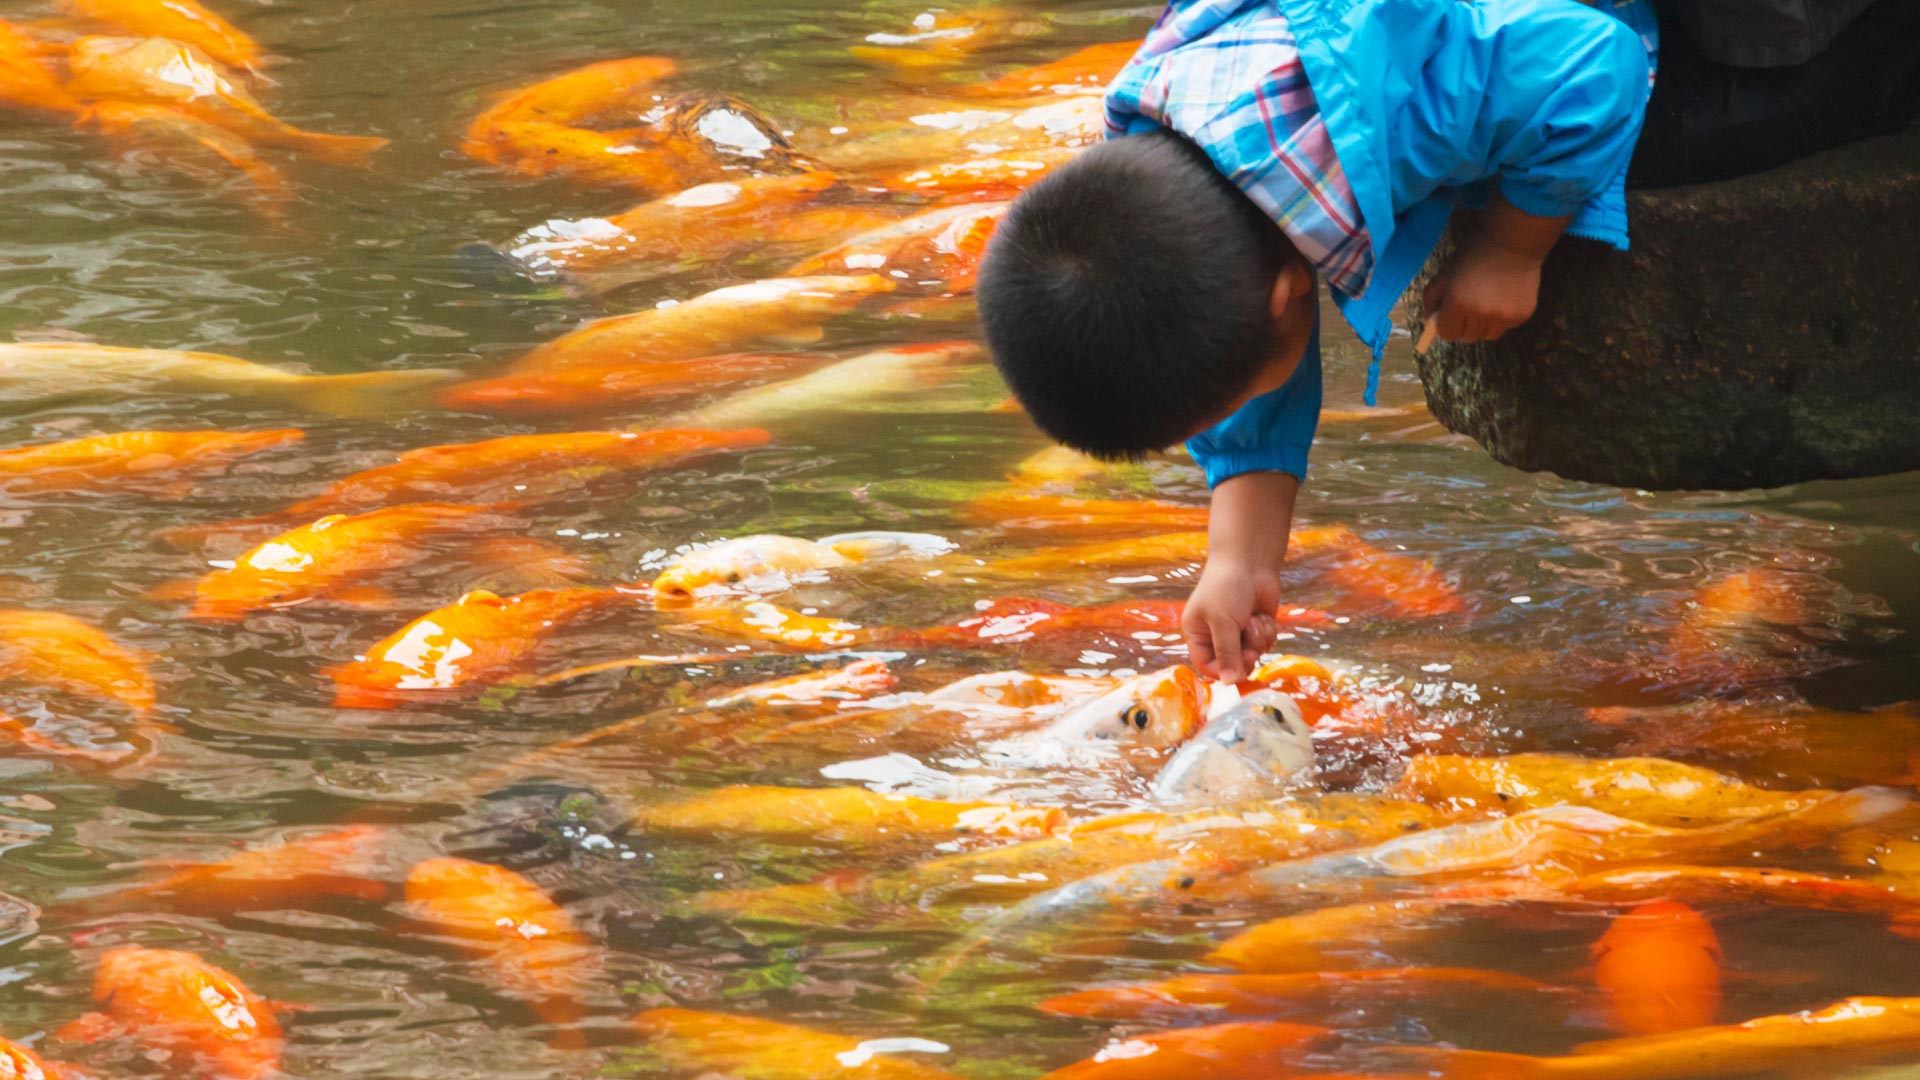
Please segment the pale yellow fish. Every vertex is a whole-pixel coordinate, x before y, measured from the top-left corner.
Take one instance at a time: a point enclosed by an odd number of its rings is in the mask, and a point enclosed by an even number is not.
[[[21,402],[73,395],[219,394],[270,398],[313,411],[342,415],[376,415],[403,406],[406,392],[449,381],[459,373],[438,368],[334,375],[305,374],[219,354],[72,343],[0,343],[0,402]]]

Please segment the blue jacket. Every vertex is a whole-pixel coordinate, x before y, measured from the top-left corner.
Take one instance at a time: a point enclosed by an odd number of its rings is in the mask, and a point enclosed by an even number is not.
[[[1174,0],[1191,36],[1180,48],[1209,48],[1208,36],[1250,19],[1286,19],[1340,163],[1371,238],[1372,276],[1357,296],[1333,290],[1336,306],[1373,353],[1365,400],[1374,403],[1392,308],[1434,251],[1455,204],[1483,205],[1495,186],[1518,209],[1541,216],[1576,215],[1569,233],[1627,247],[1624,179],[1649,94],[1657,32],[1649,0],[1624,0],[1604,12],[1567,0]],[[1292,379],[1188,443],[1212,485],[1241,472],[1277,469],[1303,477],[1321,403],[1318,333]]]

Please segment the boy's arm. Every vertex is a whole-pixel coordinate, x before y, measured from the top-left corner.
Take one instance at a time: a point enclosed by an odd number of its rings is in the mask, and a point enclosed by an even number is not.
[[[1193,666],[1206,676],[1238,682],[1256,666],[1260,655],[1272,646],[1279,631],[1273,614],[1281,601],[1278,572],[1286,552],[1300,480],[1287,472],[1258,471],[1239,474],[1221,482],[1212,492],[1208,559],[1183,615],[1183,631]]]

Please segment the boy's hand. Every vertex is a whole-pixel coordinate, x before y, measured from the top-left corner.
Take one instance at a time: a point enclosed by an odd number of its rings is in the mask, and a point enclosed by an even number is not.
[[[1260,656],[1274,645],[1279,630],[1274,614],[1280,602],[1279,574],[1270,568],[1244,564],[1235,559],[1210,557],[1183,612],[1182,627],[1192,665],[1207,677],[1232,682],[1243,680],[1258,665]]]
[[[1288,473],[1263,471],[1242,474],[1223,481],[1214,489],[1209,526],[1209,556],[1183,613],[1182,628],[1193,667],[1210,678],[1237,682],[1246,677],[1277,638],[1278,628],[1274,614],[1280,601],[1278,570],[1286,550],[1300,480]]]
[[[1493,340],[1532,317],[1537,305],[1541,264],[1569,223],[1572,217],[1542,217],[1525,213],[1497,194],[1475,219],[1474,227],[1439,273],[1429,283],[1422,296],[1426,312],[1438,336],[1449,341],[1470,342]]]

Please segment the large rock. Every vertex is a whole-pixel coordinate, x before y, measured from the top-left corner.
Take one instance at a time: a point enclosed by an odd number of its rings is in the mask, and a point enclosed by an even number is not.
[[[1847,478],[1920,469],[1920,133],[1920,128],[1816,155],[1773,171],[1731,181],[1631,194],[1632,252],[1622,253],[1592,242],[1564,240],[1545,263],[1539,309],[1532,321],[1490,345],[1436,347],[1419,365],[1431,408],[1446,427],[1477,439],[1502,463],[1572,478],[1647,489],[1769,487],[1818,478]]]

